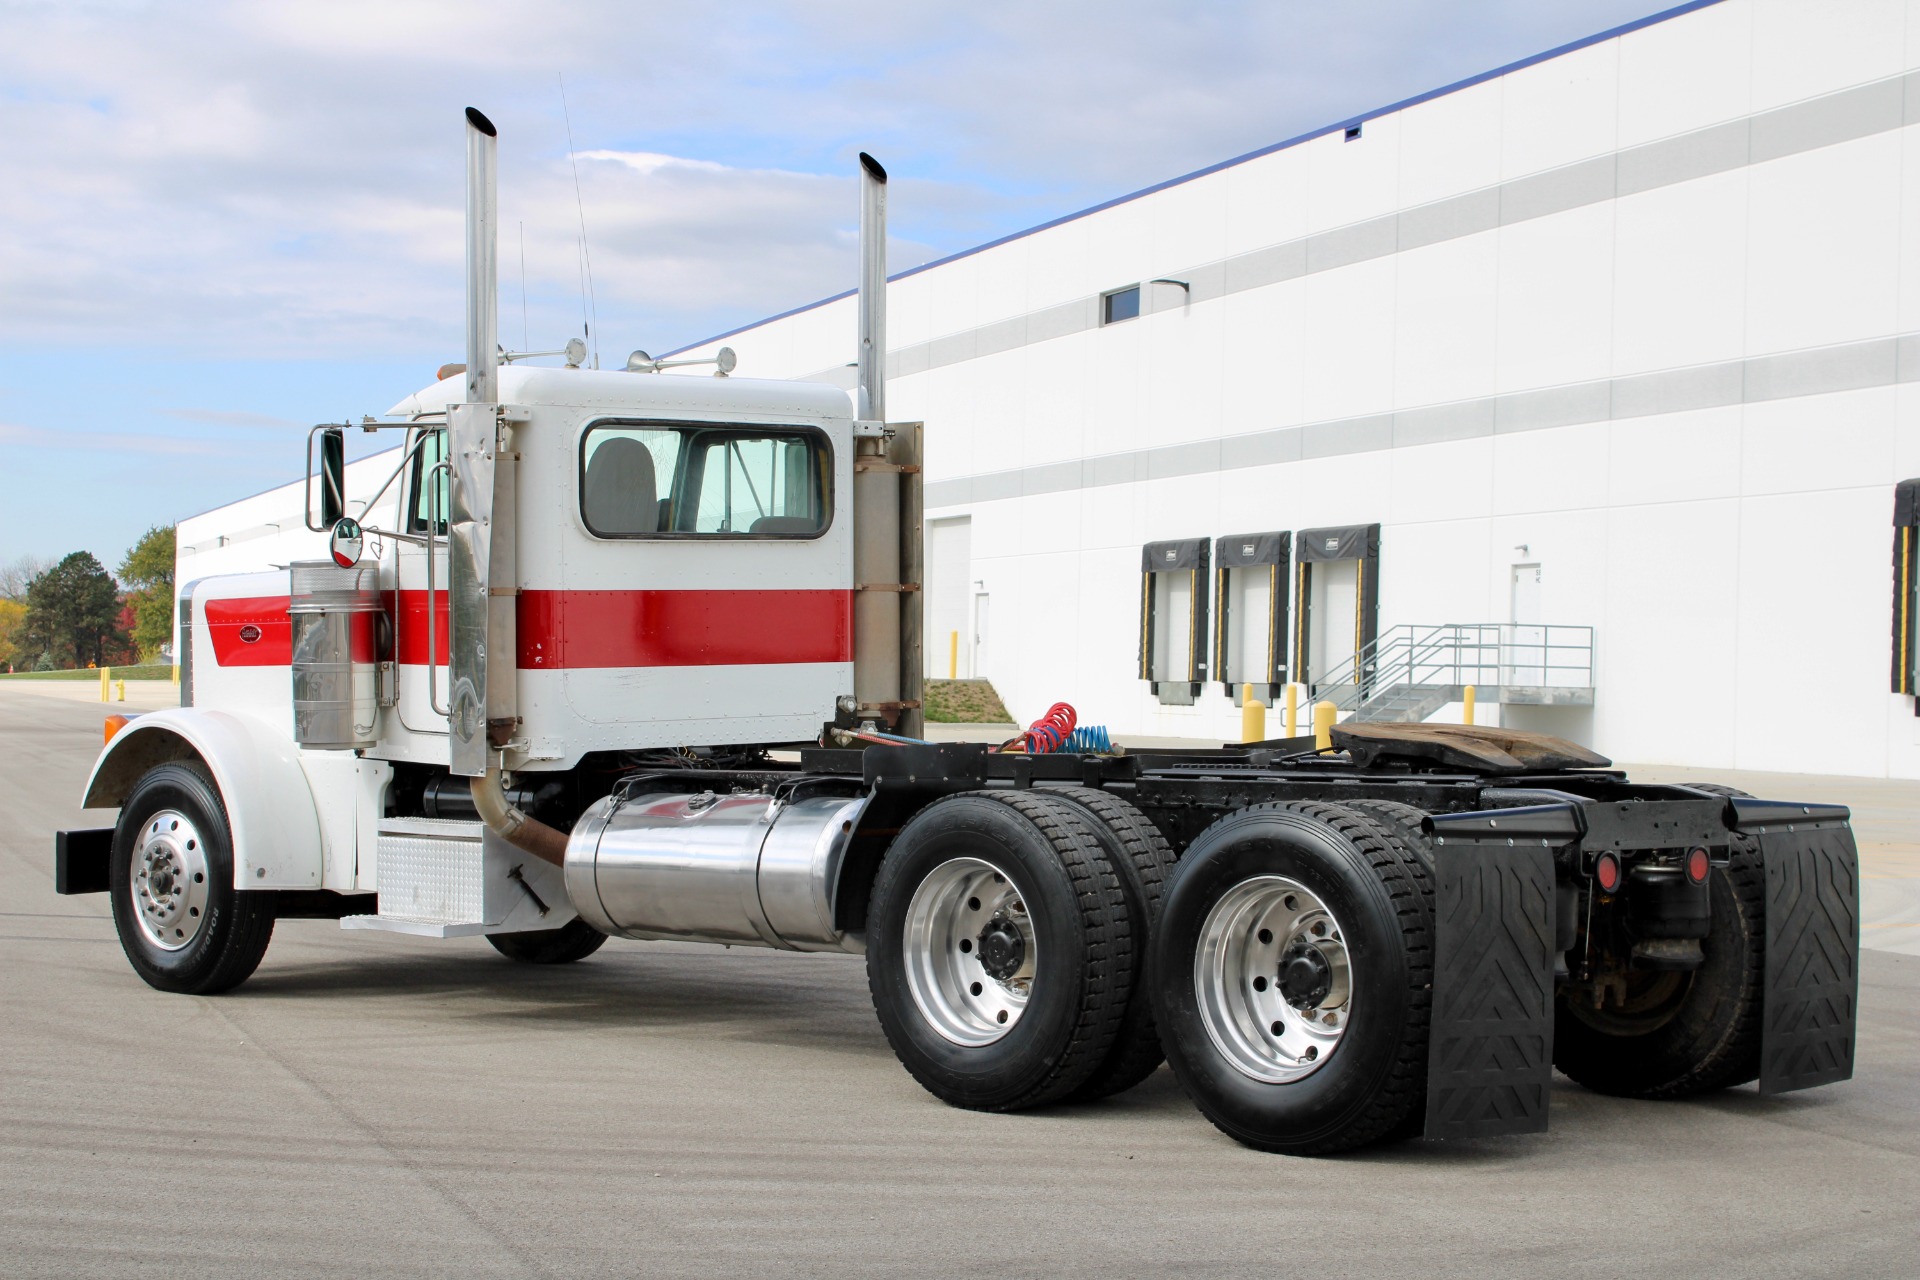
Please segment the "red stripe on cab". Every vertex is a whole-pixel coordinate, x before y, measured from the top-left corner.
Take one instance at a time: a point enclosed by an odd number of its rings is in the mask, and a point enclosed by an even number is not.
[[[816,663],[852,661],[853,593],[847,590],[707,591],[703,590],[580,591],[527,590],[518,599],[518,667],[529,670]]]

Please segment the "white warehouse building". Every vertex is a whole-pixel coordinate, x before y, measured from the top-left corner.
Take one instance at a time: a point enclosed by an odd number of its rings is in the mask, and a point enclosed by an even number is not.
[[[1622,761],[1920,778],[1912,634],[1920,531],[1920,439],[1920,0],[1719,0],[1678,9],[896,275],[889,291],[889,418],[925,422],[927,675],[957,674],[988,677],[1023,721],[1062,699],[1118,734],[1237,739],[1234,688],[1299,682],[1352,713],[1457,719],[1472,684],[1480,719],[1567,735]],[[733,346],[743,375],[853,383],[855,300],[849,293],[674,352],[695,357]],[[296,484],[181,523],[179,581],[314,554]],[[371,492],[391,458],[354,464],[353,490]]]
[[[1233,739],[1241,720],[1223,680],[1295,680],[1353,702],[1412,691],[1405,713],[1457,719],[1462,684],[1480,687],[1480,718],[1565,734],[1624,761],[1920,778],[1920,721],[1896,667],[1895,491],[1920,469],[1920,9],[1915,0],[1723,0],[1687,6],[894,276],[889,295],[889,417],[926,422],[927,674],[945,676],[955,632],[959,673],[988,676],[1023,720],[1061,699],[1120,733]],[[846,294],[683,349],[689,356],[733,346],[744,374],[851,382],[855,300]],[[1171,566],[1142,589],[1145,547]]]

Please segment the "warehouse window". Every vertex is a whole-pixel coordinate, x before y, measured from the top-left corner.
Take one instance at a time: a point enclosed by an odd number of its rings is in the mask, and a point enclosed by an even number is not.
[[[1140,287],[1136,285],[1102,294],[1102,325],[1111,324],[1135,318],[1140,314]]]
[[[824,434],[814,428],[683,425],[603,421],[590,427],[582,437],[580,496],[582,517],[590,532],[602,538],[694,537],[814,538],[824,533],[831,521],[830,449]]]

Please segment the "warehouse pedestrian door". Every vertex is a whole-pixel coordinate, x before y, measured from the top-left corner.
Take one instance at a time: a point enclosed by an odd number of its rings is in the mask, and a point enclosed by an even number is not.
[[[1510,589],[1510,619],[1512,624],[1503,684],[1514,686],[1544,686],[1549,683],[1546,677],[1547,660],[1546,631],[1543,620],[1541,565],[1532,563],[1512,565]]]
[[[924,675],[929,678],[973,678],[978,670],[970,549],[971,517],[928,521],[926,545],[927,586],[925,596]]]
[[[1302,530],[1296,534],[1294,669],[1313,697],[1338,697],[1359,688],[1363,697],[1372,677],[1370,651],[1378,634],[1379,524]]]

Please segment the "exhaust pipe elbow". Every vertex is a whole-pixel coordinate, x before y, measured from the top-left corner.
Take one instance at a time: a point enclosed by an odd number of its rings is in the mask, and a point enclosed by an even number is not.
[[[517,848],[556,866],[564,866],[568,838],[566,834],[529,816],[511,804],[505,797],[500,769],[491,768],[482,776],[472,778],[470,784],[471,795],[480,818],[488,828]]]

